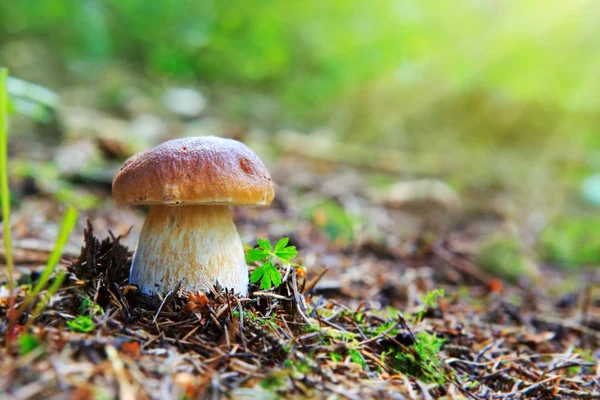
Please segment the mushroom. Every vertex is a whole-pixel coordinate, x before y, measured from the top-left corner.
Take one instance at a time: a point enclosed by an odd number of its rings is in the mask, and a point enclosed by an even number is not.
[[[130,284],[137,285],[142,293],[149,295],[168,293],[180,283],[185,291],[206,291],[215,283],[246,296],[248,285],[248,269],[241,240],[233,222],[229,205],[268,206],[274,198],[273,185],[268,171],[257,155],[248,147],[235,140],[208,136],[178,139],[165,142],[148,151],[134,155],[123,164],[113,181],[112,192],[117,204],[150,205],[134,254],[129,279]]]

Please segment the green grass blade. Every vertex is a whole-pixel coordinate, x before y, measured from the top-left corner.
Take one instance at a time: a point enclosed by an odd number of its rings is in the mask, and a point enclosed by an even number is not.
[[[30,317],[25,325],[23,331],[27,332],[29,328],[47,304],[51,298],[57,291],[66,277],[66,271],[61,271],[56,277],[41,300],[39,301]]]
[[[7,123],[8,107],[8,98],[6,84],[8,75],[8,71],[4,68],[0,68],[0,185],[2,213],[3,219],[4,234],[5,256],[7,268],[9,292],[11,299],[14,288],[13,266],[12,245],[12,240],[10,226],[10,201],[8,180],[7,161],[8,121]]]
[[[71,206],[67,206],[66,212],[63,218],[59,234],[55,246],[39,279],[36,285],[27,298],[22,304],[19,310],[18,314],[24,311],[31,302],[40,292],[46,285],[50,277],[54,271],[59,261],[62,254],[63,248],[67,241],[77,221],[78,212]]]

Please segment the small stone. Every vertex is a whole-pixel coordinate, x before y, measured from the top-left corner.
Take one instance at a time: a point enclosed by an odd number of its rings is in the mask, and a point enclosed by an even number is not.
[[[450,209],[454,209],[458,207],[460,203],[459,197],[454,189],[444,182],[432,179],[420,179],[422,180],[402,181],[383,189],[377,189],[370,191],[370,198],[377,203],[382,203],[389,207],[401,207],[415,203],[432,203]]]
[[[101,155],[99,150],[95,143],[91,140],[84,139],[61,147],[57,152],[54,158],[59,173],[67,175],[73,174],[80,171],[85,170],[100,163],[101,159]]]
[[[198,116],[204,109],[206,105],[206,98],[197,90],[189,88],[170,88],[162,95],[162,102],[165,107],[172,112],[186,118],[193,118]]]
[[[165,123],[159,118],[151,114],[143,114],[132,121],[130,128],[134,138],[141,140],[154,145],[160,142],[166,134],[167,129]]]

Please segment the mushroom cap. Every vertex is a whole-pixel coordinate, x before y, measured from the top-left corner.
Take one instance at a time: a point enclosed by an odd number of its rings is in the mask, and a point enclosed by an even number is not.
[[[183,138],[167,141],[150,150],[135,155],[126,160],[113,180],[112,193],[117,203],[126,204],[170,204],[175,205],[198,204],[221,204],[265,206],[270,204],[274,196],[273,184],[269,173],[259,157],[249,148],[239,141],[211,136]]]

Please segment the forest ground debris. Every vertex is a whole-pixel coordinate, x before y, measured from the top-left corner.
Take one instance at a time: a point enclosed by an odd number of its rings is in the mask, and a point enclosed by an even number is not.
[[[352,309],[341,300],[329,300],[315,292],[303,295],[295,268],[286,273],[278,287],[263,291],[253,284],[248,298],[239,298],[216,287],[207,295],[174,293],[158,303],[145,301],[127,282],[131,253],[113,235],[101,241],[94,236],[92,226],[88,223],[81,255],[72,264],[68,278],[54,295],[28,332],[19,335],[18,348],[2,350],[0,367],[4,372],[0,378],[0,397],[54,396],[65,389],[74,394],[102,394],[110,397],[137,392],[140,398],[154,398],[167,378],[174,383],[167,389],[173,397],[193,397],[226,393],[257,394],[265,391],[287,397],[312,397],[322,393],[342,395],[349,398],[392,397],[393,393],[403,393],[406,397],[425,396],[437,397],[460,394],[473,400],[508,396],[600,399],[595,380],[595,364],[586,351],[574,349],[564,343],[581,343],[587,331],[556,322],[559,326],[550,329],[549,322],[523,315],[520,322],[510,317],[511,309],[493,304],[487,309],[463,303],[458,298],[448,301],[438,301],[443,292],[435,289],[423,298],[424,307],[411,326],[398,310],[384,318],[382,311],[364,302]],[[4,303],[0,308],[1,330],[5,331],[7,310]],[[18,290],[17,306],[27,298]],[[598,344],[598,337],[585,337],[586,342]],[[73,322],[85,317],[86,324]],[[501,325],[495,321],[501,320],[511,321]]]

